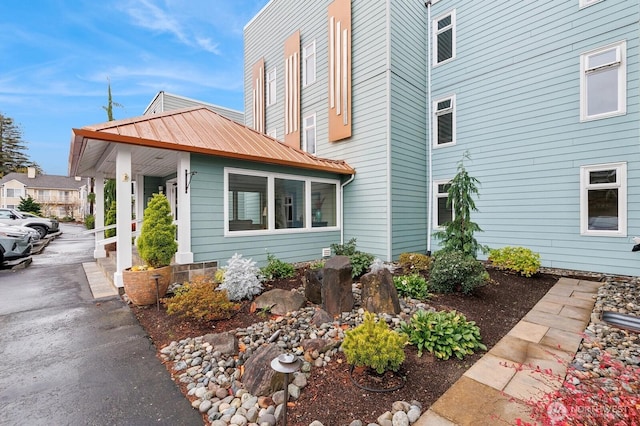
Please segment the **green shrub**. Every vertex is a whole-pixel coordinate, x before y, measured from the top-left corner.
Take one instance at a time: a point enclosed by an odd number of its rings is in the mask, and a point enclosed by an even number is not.
[[[238,301],[244,299],[248,299],[260,293],[263,289],[262,282],[263,278],[255,262],[251,259],[242,258],[242,255],[235,253],[228,261],[223,273],[223,281],[217,290],[226,290],[228,294],[228,298],[233,301]]]
[[[397,371],[405,358],[404,347],[407,341],[407,337],[390,329],[385,321],[377,320],[375,315],[365,311],[363,323],[351,330],[345,332],[345,336],[342,347],[348,363],[357,366],[364,366],[375,370],[378,374],[382,374],[385,370]]]
[[[422,356],[423,350],[431,353],[438,359],[446,360],[454,355],[461,360],[467,355],[473,354],[476,349],[487,350],[486,346],[482,344],[479,327],[472,321],[467,321],[465,316],[454,311],[429,312],[424,310],[418,310],[411,318],[409,323],[402,322],[400,327],[401,333],[407,336],[409,342],[417,347],[418,355]]]
[[[412,275],[394,276],[393,281],[395,286],[401,296],[408,297],[421,300],[425,299],[429,296],[427,283],[424,277],[417,274],[410,274]]]
[[[534,253],[529,249],[522,247],[511,247],[507,246],[499,249],[491,249],[488,259],[494,266],[501,270],[507,270],[518,273],[523,276],[530,277],[539,272],[540,266],[540,256],[538,253]]]
[[[402,253],[399,257],[399,264],[404,270],[408,270],[417,272],[421,272],[428,271],[430,267],[432,262],[432,258],[424,254],[416,253]]]
[[[320,261],[315,261],[310,264],[309,267],[312,270],[320,269],[324,267],[325,265],[325,260],[318,260]]]
[[[175,296],[167,300],[167,313],[170,315],[177,315],[181,317],[199,320],[210,320],[208,321],[230,318],[239,308],[238,304],[230,302],[225,291],[216,291],[216,284],[209,280],[203,277],[196,277],[193,281],[182,286],[176,290]]]
[[[352,277],[355,278],[361,276],[369,267],[375,259],[373,255],[356,250],[356,238],[352,238],[346,244],[330,244],[332,251],[336,255],[348,256],[352,267]]]
[[[489,276],[481,262],[459,251],[441,251],[435,254],[434,262],[429,275],[429,286],[434,291],[444,293],[448,293],[460,291],[465,294],[471,294],[475,288],[484,284],[489,280]]]
[[[116,224],[116,203],[117,202],[113,201],[106,212],[104,224],[106,226],[112,225]],[[104,234],[105,238],[108,238],[116,236],[116,228],[105,229]]]
[[[91,214],[89,214],[85,216],[85,221],[84,221],[86,229],[91,230],[95,228],[95,216]]]
[[[295,267],[292,265],[278,259],[273,255],[268,253],[267,256],[268,264],[260,270],[265,279],[289,278],[295,276]]]
[[[140,258],[148,265],[155,268],[170,266],[172,258],[176,252],[178,247],[175,239],[176,227],[173,223],[173,218],[171,214],[171,207],[165,195],[161,194],[153,194],[144,211],[144,218],[141,231],[137,241],[137,247]]]

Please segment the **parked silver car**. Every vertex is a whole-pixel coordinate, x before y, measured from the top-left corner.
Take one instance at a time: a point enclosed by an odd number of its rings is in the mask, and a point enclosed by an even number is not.
[[[32,246],[32,236],[29,231],[24,231],[12,226],[0,226],[0,266],[6,260],[10,260],[28,256],[31,252]]]
[[[0,208],[0,223],[11,225],[27,226],[38,231],[42,239],[49,233],[57,232],[59,228],[58,220],[39,217],[31,214],[24,214],[16,210],[7,208]]]

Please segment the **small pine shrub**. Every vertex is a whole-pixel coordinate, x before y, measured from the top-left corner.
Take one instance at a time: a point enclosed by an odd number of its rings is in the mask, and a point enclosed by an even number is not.
[[[385,321],[376,320],[375,315],[369,312],[365,312],[363,323],[351,330],[345,332],[345,336],[342,347],[348,363],[357,366],[364,366],[375,370],[378,374],[382,374],[385,370],[397,371],[405,358],[404,347],[408,338],[390,329]]]
[[[356,250],[356,238],[352,238],[346,244],[330,244],[332,251],[336,255],[348,256],[352,267],[352,277],[356,278],[362,275],[369,267],[375,259],[373,255]]]
[[[230,318],[239,308],[238,304],[230,302],[225,291],[216,291],[216,284],[209,280],[203,277],[197,277],[191,282],[186,283],[175,290],[175,296],[167,300],[167,313],[170,315],[176,315],[185,318],[210,321]]]
[[[176,240],[175,242],[176,225],[173,224],[173,218],[171,214],[171,207],[165,195],[161,194],[153,194],[144,211],[144,219],[141,231],[137,241],[137,246],[140,257],[146,264],[156,268],[170,265],[172,259],[178,248]]]
[[[474,258],[459,251],[442,251],[437,253],[429,275],[429,282],[430,288],[437,292],[448,293],[459,291],[465,294],[469,294],[473,292],[475,288],[483,285],[489,280],[489,276],[482,263]]]
[[[500,270],[506,270],[514,272],[526,277],[530,277],[539,272],[541,263],[539,254],[533,252],[529,249],[522,247],[511,247],[507,246],[499,249],[494,249],[490,250],[488,260]]]
[[[262,274],[265,279],[289,278],[295,276],[295,267],[292,265],[276,258],[276,257],[268,252],[267,257],[268,264],[260,270]]]
[[[395,276],[393,279],[394,285],[401,296],[421,300],[427,299],[429,295],[428,290],[428,286],[425,278],[417,274],[410,274],[412,275]]]
[[[438,359],[446,360],[455,355],[458,359],[462,359],[467,355],[473,354],[475,350],[487,350],[486,346],[482,344],[479,327],[472,321],[467,321],[465,316],[454,311],[429,312],[424,310],[418,310],[411,318],[409,323],[402,322],[400,326],[401,333],[407,336],[409,342],[417,347],[418,355],[422,356],[423,350],[431,353]]]
[[[263,278],[255,262],[251,259],[242,258],[242,255],[236,253],[227,261],[227,265],[224,269],[224,277],[223,282],[218,288],[218,290],[227,290],[229,300],[234,301],[238,301],[244,299],[249,299],[258,294],[262,291],[263,287],[261,282]]]
[[[401,253],[399,257],[399,263],[402,268],[406,271],[424,272],[429,270],[432,262],[432,258],[424,254],[416,253]]]

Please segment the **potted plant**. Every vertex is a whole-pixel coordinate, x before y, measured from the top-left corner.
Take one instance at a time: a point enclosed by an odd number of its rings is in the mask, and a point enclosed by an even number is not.
[[[123,280],[125,292],[134,305],[147,305],[156,303],[158,297],[163,297],[168,289],[172,276],[171,260],[177,249],[175,238],[176,227],[173,223],[169,202],[163,194],[154,194],[144,212],[142,227],[140,235],[137,240],[138,253],[144,264],[139,266],[135,266],[123,271]]]

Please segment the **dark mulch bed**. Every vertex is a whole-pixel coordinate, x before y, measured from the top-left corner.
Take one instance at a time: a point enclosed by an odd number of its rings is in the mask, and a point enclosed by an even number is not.
[[[443,394],[483,353],[477,353],[462,360],[454,359],[441,362],[426,354],[418,358],[416,349],[408,345],[406,352],[406,358],[401,371],[406,372],[406,383],[401,389],[384,393],[366,391],[356,386],[349,375],[349,368],[342,353],[338,353],[326,368],[313,368],[308,382],[299,399],[288,407],[288,424],[292,426],[308,424],[317,419],[326,425],[346,425],[357,418],[365,423],[374,422],[378,416],[390,409],[393,402],[399,400],[418,401],[425,410]],[[530,279],[495,270],[488,270],[493,282],[480,288],[471,297],[458,294],[434,295],[429,303],[439,310],[455,310],[461,312],[470,320],[475,321],[480,328],[483,343],[490,349],[522,318],[557,281],[558,276],[541,274]],[[167,315],[163,306],[158,313],[155,307],[132,308],[138,319],[158,349],[175,340],[234,329],[266,320],[258,312],[250,313],[250,303],[246,302],[232,319],[208,323],[189,321]],[[273,281],[265,285],[266,290],[274,288],[290,289],[300,287],[301,281],[299,276],[294,279]],[[356,378],[363,372],[354,371],[355,380],[365,380]]]

